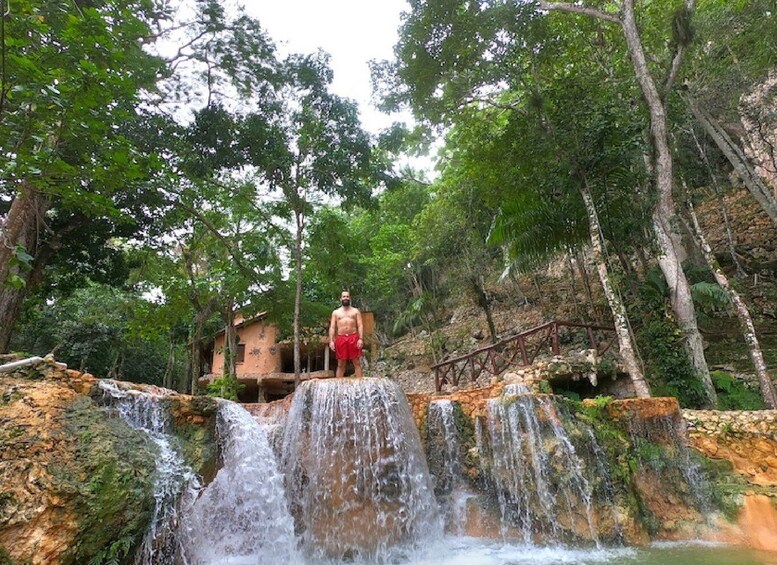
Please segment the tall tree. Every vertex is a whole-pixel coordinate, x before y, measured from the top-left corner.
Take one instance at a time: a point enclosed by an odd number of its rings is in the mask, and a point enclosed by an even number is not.
[[[653,228],[660,251],[658,261],[670,290],[670,300],[695,368],[704,387],[709,404],[714,406],[718,403],[704,354],[703,342],[699,331],[689,283],[682,265],[683,252],[681,242],[675,234],[678,223],[673,191],[675,182],[674,163],[670,144],[668,114],[666,104],[678,74],[685,52],[693,37],[691,21],[695,7],[695,0],[687,0],[676,10],[672,24],[672,53],[664,72],[665,80],[660,84],[655,71],[649,65],[647,52],[638,26],[634,0],[623,0],[619,2],[610,2],[605,9],[583,3],[552,2],[540,1],[539,7],[546,10],[580,14],[620,26],[627,45],[634,73],[650,115],[650,136],[652,143],[651,167],[658,199],[653,215]]]
[[[272,187],[279,190],[290,213],[294,232],[293,256],[296,282],[293,325],[295,386],[299,384],[301,368],[300,347],[300,312],[303,293],[303,250],[308,218],[323,198],[338,198],[347,204],[366,203],[370,198],[371,146],[369,138],[360,126],[357,107],[354,103],[331,93],[329,89],[333,76],[326,56],[319,54],[315,56],[293,56],[286,61],[285,70],[288,83],[282,90],[282,110],[278,116],[285,143],[285,158],[280,162],[272,164],[268,176]]]
[[[49,258],[66,242],[82,220],[97,217],[129,220],[115,200],[124,189],[137,183],[151,165],[121,133],[123,124],[133,119],[141,90],[153,86],[162,63],[143,49],[143,41],[151,35],[151,26],[163,14],[154,3],[100,1],[81,6],[65,1],[45,2],[30,0],[17,3],[2,20],[4,36],[0,93],[0,166],[4,173],[0,186],[2,222],[0,236],[0,352],[6,348],[27,288],[38,282]]]
[[[554,75],[550,68],[563,69],[556,61],[565,61],[570,68],[587,67],[604,74],[604,83],[622,104],[629,105],[634,97],[626,85],[635,82],[648,114],[650,149],[646,151],[657,198],[652,220],[655,237],[661,251],[659,261],[670,288],[670,298],[687,347],[711,404],[716,401],[704,355],[689,286],[682,267],[681,243],[674,229],[676,215],[672,191],[674,179],[672,155],[670,150],[666,98],[676,80],[685,51],[691,38],[690,21],[695,3],[666,2],[642,14],[643,30],[639,29],[633,0],[599,3],[542,2],[507,5],[500,2],[414,2],[402,29],[397,51],[400,63],[376,66],[377,75],[382,73],[388,84],[387,103],[409,102],[422,117],[439,122],[450,121],[466,108],[488,106],[507,109],[543,103],[543,81],[559,86],[562,75]],[[574,14],[574,18],[548,16],[547,11],[562,11]],[[630,64],[625,66],[619,54],[624,52],[630,55]],[[658,64],[649,64],[646,46],[650,48],[650,57]],[[656,77],[660,72],[665,78],[660,86]],[[649,30],[647,41],[639,34]],[[665,14],[675,13],[673,20]]]

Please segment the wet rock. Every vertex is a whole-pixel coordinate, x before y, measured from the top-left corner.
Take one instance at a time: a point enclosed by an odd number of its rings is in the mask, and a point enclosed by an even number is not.
[[[102,405],[103,395],[94,376],[66,369],[52,359],[16,371],[0,373],[0,556],[7,554],[13,562],[37,564],[87,564],[98,554],[121,561],[128,557],[148,527],[154,505],[153,486],[156,469],[157,448],[144,433],[131,428],[112,410]],[[173,393],[170,400],[183,450],[195,468],[205,475],[214,472],[218,457],[210,425],[216,405],[213,399],[199,399]],[[116,383],[126,389],[161,390],[150,386]]]

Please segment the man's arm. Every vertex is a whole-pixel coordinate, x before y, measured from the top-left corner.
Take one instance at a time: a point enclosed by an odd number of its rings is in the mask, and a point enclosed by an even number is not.
[[[330,349],[334,351],[335,347],[336,320],[335,310],[333,311],[330,319],[329,334],[329,345]]]
[[[356,344],[359,349],[363,348],[363,335],[364,337],[363,328],[363,324],[361,312],[357,309],[356,319],[357,317],[357,326],[359,338],[359,342]]]

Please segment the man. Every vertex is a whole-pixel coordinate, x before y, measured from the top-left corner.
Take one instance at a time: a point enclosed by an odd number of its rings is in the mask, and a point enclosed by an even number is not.
[[[362,372],[360,360],[363,347],[363,325],[361,311],[351,306],[351,299],[349,291],[342,291],[341,296],[341,307],[332,312],[329,331],[329,347],[335,352],[338,363],[335,377],[342,378],[345,372],[347,361],[352,360],[356,378],[362,378]]]

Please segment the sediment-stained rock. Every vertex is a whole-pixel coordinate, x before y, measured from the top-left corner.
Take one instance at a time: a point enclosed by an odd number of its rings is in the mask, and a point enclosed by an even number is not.
[[[88,374],[68,370],[50,359],[11,371],[0,372],[0,556],[7,555],[14,563],[49,564],[87,563],[95,557],[124,559],[141,539],[148,526],[153,506],[156,448],[144,433],[133,429],[114,411],[100,404],[103,394],[97,384],[101,381]],[[218,453],[213,437],[214,401],[173,394],[170,398],[175,430],[181,439],[182,450],[194,468],[205,475],[215,470]],[[155,387],[117,382],[122,387],[152,391]]]

